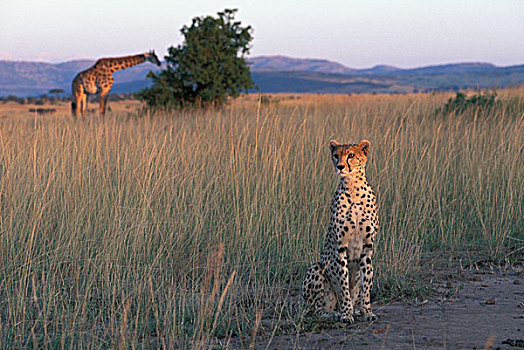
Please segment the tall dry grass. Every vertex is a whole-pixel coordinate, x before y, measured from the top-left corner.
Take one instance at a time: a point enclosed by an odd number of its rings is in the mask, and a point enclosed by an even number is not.
[[[302,309],[295,302],[300,281],[309,264],[318,259],[328,221],[328,206],[337,181],[328,156],[327,143],[332,138],[345,142],[371,141],[371,158],[368,163],[368,179],[379,196],[381,227],[375,255],[377,292],[389,287],[401,291],[406,281],[420,270],[421,259],[428,250],[483,253],[496,258],[508,257],[524,238],[524,98],[519,90],[501,93],[502,104],[489,112],[474,110],[459,116],[434,115],[448,95],[375,96],[318,96],[272,99],[267,105],[244,99],[221,111],[204,113],[178,112],[109,115],[104,119],[96,117],[75,121],[66,116],[0,120],[0,342],[2,347],[83,348],[187,347],[206,348],[211,342],[226,345],[233,335],[248,335],[283,320],[297,323]]]

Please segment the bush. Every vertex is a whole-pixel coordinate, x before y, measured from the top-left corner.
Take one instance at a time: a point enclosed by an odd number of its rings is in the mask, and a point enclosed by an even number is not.
[[[474,108],[485,110],[489,110],[496,105],[497,101],[495,101],[497,95],[496,91],[481,93],[479,90],[476,94],[468,98],[465,94],[461,92],[457,92],[455,98],[450,98],[443,108],[438,108],[435,112],[444,114],[453,113],[463,113],[467,110]]]
[[[14,102],[22,105],[26,103],[26,99],[21,97],[18,97],[14,95],[9,95],[6,99],[7,102]]]

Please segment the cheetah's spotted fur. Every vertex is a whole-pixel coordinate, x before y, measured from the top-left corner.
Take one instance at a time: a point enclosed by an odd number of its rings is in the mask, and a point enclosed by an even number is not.
[[[367,182],[365,174],[365,167],[370,147],[370,142],[365,140],[357,144],[341,144],[332,140],[329,145],[336,172],[340,177],[340,183],[334,195],[331,206],[331,218],[320,261],[312,265],[308,270],[302,285],[302,295],[310,312],[318,316],[331,317],[340,317],[341,322],[354,323],[354,317],[361,312],[366,320],[373,320],[377,317],[372,313],[370,298],[373,277],[372,256],[374,239],[379,226],[376,205],[376,197],[371,187]],[[360,309],[356,313],[354,309],[358,306],[360,300]]]

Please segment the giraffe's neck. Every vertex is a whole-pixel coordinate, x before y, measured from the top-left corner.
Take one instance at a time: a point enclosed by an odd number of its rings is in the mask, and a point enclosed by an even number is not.
[[[145,60],[145,54],[140,54],[138,55],[128,56],[124,57],[112,58],[105,58],[98,61],[96,65],[97,67],[102,66],[109,69],[112,73],[124,69],[143,63]]]

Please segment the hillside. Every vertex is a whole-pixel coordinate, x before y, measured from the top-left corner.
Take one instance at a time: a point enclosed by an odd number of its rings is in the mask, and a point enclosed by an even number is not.
[[[257,57],[253,57],[249,59],[251,70],[256,72],[265,71],[301,71],[325,73],[340,74],[351,74],[357,71],[338,63],[326,60],[316,59],[302,59],[283,56],[259,56]]]
[[[330,74],[314,72],[294,71],[284,71],[264,72],[254,71],[252,74],[254,80],[257,84],[262,92],[266,92],[281,93],[285,92],[304,93],[356,93],[381,92],[388,93],[394,86],[394,82],[380,81],[363,77],[338,74]],[[402,88],[398,87],[399,91]]]
[[[385,65],[381,65],[366,69],[353,69],[332,61],[315,59],[301,59],[282,56],[260,56],[249,59],[253,78],[261,92],[274,93],[278,92],[341,93],[399,93],[421,91],[455,90],[469,88],[499,88],[524,84],[524,65],[505,67],[498,67],[488,63],[465,63],[431,66],[408,69],[402,69]],[[76,60],[57,64],[16,61],[0,61],[0,96],[14,95],[21,96],[36,96],[47,93],[50,89],[61,88],[69,95],[71,82],[77,73],[90,67],[95,60]],[[114,93],[122,93],[135,92],[151,83],[145,76],[151,70],[156,71],[160,69],[149,62],[120,72],[115,73]]]
[[[331,74],[314,72],[292,71],[253,71],[253,78],[263,92],[299,92],[322,93],[397,93],[443,91],[480,88],[484,89],[493,88],[503,88],[513,86],[519,86],[524,84],[524,65],[505,67],[497,67],[490,65],[458,64],[452,65],[425,67],[413,69],[402,69],[379,67],[363,70],[357,70],[352,74]]]

